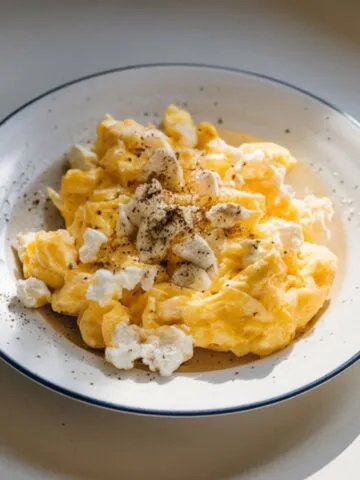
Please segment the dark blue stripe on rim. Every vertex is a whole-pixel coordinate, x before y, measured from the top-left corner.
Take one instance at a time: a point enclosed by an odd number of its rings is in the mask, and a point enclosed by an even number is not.
[[[130,413],[159,416],[190,417],[206,416],[242,412],[272,405],[287,400],[304,393],[330,380],[358,361],[360,357],[360,348],[358,353],[337,368],[315,381],[303,387],[294,390],[284,395],[280,395],[269,400],[254,403],[244,406],[209,410],[193,411],[162,410],[135,408],[131,408],[108,402],[100,401],[87,396],[79,394],[48,381],[38,376],[13,360],[0,350],[0,358],[21,373],[38,383],[56,392],[68,397],[93,405],[108,409]],[[313,99],[339,113],[360,129],[360,123],[335,105],[299,87],[267,75],[247,70],[230,67],[207,64],[189,63],[155,63],[153,64],[141,64],[115,68],[91,74],[69,81],[51,89],[20,106],[0,121],[0,127],[22,110],[41,99],[55,92],[85,80],[117,72],[139,69],[163,67],[186,67],[204,69],[210,69],[231,72],[263,79],[281,85],[305,95]]]

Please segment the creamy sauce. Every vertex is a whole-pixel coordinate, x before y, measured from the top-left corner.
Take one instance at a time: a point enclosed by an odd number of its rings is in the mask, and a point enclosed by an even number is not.
[[[250,355],[239,358],[232,353],[228,353],[211,351],[199,348],[195,348],[194,357],[183,365],[182,365],[178,371],[185,372],[199,372],[219,370],[243,365],[255,361],[257,357]],[[293,171],[288,174],[286,178],[286,182],[292,185],[296,193],[300,197],[310,193],[320,196],[329,196],[326,188],[321,180],[310,167],[301,163],[296,166]],[[39,310],[54,329],[78,346],[99,355],[103,356],[103,350],[95,350],[86,346],[81,337],[75,318],[54,313],[49,306]],[[339,212],[335,212],[335,215],[331,227],[332,234],[328,246],[339,258],[339,267],[333,290],[333,294],[338,290],[344,275],[344,269],[346,249],[346,244],[343,226],[340,217]],[[228,143],[235,146],[238,146],[246,142],[260,142],[264,140],[242,132],[224,131],[220,131],[220,136]],[[307,326],[303,333],[299,334],[299,336],[306,334],[311,330],[318,319],[326,309],[327,304]],[[146,368],[139,363],[138,368]]]

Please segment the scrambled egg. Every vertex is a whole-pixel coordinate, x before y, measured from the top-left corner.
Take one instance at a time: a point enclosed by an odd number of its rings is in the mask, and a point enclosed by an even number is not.
[[[160,130],[150,124],[144,127],[133,120],[117,121],[108,115],[98,124],[96,141],[91,148],[75,145],[68,154],[71,167],[63,176],[60,193],[49,189],[49,196],[64,219],[65,229],[52,232],[22,233],[18,235],[18,252],[23,265],[24,279],[18,284],[18,294],[26,306],[34,308],[49,303],[55,311],[76,317],[84,341],[92,348],[105,349],[105,358],[119,368],[132,368],[139,359],[152,370],[167,376],[193,355],[193,347],[232,352],[239,357],[248,354],[267,355],[288,345],[316,314],[329,297],[337,266],[337,258],[327,247],[320,245],[326,236],[333,213],[330,200],[309,195],[298,200],[285,182],[286,171],[296,165],[296,160],[284,147],[271,143],[249,143],[236,147],[228,145],[219,137],[215,127],[208,123],[195,124],[189,113],[172,105],[167,108]]]

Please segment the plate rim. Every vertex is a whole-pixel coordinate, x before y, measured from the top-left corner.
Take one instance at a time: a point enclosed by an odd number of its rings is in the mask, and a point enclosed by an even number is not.
[[[96,399],[90,396],[81,394],[45,379],[29,370],[8,355],[0,347],[0,358],[20,373],[41,385],[64,396],[95,406],[111,410],[134,414],[171,417],[195,417],[227,414],[248,411],[268,406],[285,401],[307,392],[329,381],[360,360],[360,347],[358,352],[336,368],[316,380],[285,394],[275,396],[270,399],[239,406],[202,410],[167,410],[163,409],[127,407],[120,404]],[[334,104],[307,90],[288,82],[269,75],[246,69],[203,63],[179,62],[156,62],[152,63],[133,64],[104,70],[88,74],[60,84],[25,102],[0,120],[0,128],[19,113],[43,98],[77,83],[94,78],[125,71],[164,67],[176,68],[187,67],[199,69],[207,69],[228,72],[261,79],[280,85],[300,93],[328,107],[347,119],[356,127],[360,129],[360,123],[353,117]]]

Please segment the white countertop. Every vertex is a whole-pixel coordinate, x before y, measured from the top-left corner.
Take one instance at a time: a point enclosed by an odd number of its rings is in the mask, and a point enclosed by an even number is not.
[[[360,3],[355,0],[319,0],[315,7],[311,1],[291,2],[283,0],[181,1],[64,0],[60,2],[48,0],[0,0],[0,55],[2,68],[0,79],[0,118],[29,99],[58,84],[89,73],[122,65],[153,62],[180,61],[210,63],[240,67],[275,76],[309,90],[336,104],[359,119],[360,37],[359,21]],[[357,412],[360,401],[360,364],[355,365],[331,382],[300,397],[266,409],[230,416],[196,419],[147,418],[116,413],[81,404],[53,393],[23,377],[4,364],[0,364],[0,480],[143,480],[229,480],[240,479],[263,480],[310,480],[354,479],[360,477],[360,417]]]

